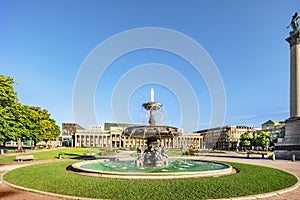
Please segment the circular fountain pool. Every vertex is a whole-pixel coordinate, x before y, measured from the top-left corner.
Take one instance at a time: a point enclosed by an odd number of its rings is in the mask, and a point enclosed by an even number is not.
[[[149,166],[139,167],[135,167],[134,160],[122,159],[105,159],[101,160],[97,160],[74,163],[72,167],[76,173],[93,176],[113,178],[136,179],[163,179],[186,178],[197,177],[218,176],[230,174],[234,171],[231,166],[225,164],[214,162],[195,160],[182,160],[178,159],[169,161],[169,165],[166,167],[153,167]]]

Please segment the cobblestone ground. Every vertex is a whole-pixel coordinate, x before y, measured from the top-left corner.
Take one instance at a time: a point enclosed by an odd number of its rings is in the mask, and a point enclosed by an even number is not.
[[[218,160],[223,161],[238,162],[242,163],[259,165],[264,166],[276,168],[289,172],[295,175],[300,179],[300,161],[292,162],[291,161],[277,160],[275,161],[267,159],[262,159],[258,157],[251,157],[248,159],[244,156],[239,155],[235,153],[229,153],[225,154],[205,154],[200,156],[200,159],[211,160]],[[6,185],[0,182],[0,199],[3,200],[61,200],[65,198],[63,198],[44,195],[30,192],[16,189]],[[266,200],[300,200],[300,186],[298,188],[292,191],[278,195],[266,198],[259,198]],[[15,168],[21,165],[25,165],[39,163],[44,162],[48,162],[50,161],[34,161],[32,162],[28,162],[8,164],[0,164],[0,175],[4,172]],[[119,156],[126,156],[123,151]],[[58,160],[54,160],[50,162],[59,161]],[[240,198],[241,200],[244,198]]]

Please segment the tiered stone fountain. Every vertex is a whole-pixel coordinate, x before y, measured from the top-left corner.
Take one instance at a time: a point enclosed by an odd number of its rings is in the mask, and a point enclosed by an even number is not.
[[[84,175],[111,178],[134,179],[170,179],[213,176],[219,176],[232,173],[232,167],[228,165],[213,162],[194,160],[175,159],[168,161],[168,157],[162,144],[161,140],[175,137],[178,133],[178,128],[164,125],[156,125],[154,115],[155,111],[159,110],[163,105],[154,101],[154,90],[151,88],[150,102],[144,103],[143,106],[145,109],[150,111],[149,125],[129,127],[125,129],[123,135],[138,139],[146,140],[146,148],[140,148],[138,156],[133,160],[126,158],[114,159],[103,159],[81,162],[74,163],[71,168],[75,173],[79,173]]]
[[[124,135],[133,138],[137,138],[146,140],[147,147],[144,149],[140,148],[138,151],[139,153],[135,161],[136,166],[157,166],[155,167],[164,166],[168,166],[168,157],[163,146],[161,144],[161,139],[167,139],[175,137],[178,133],[178,128],[164,125],[156,125],[155,119],[154,115],[157,110],[161,109],[162,104],[154,101],[154,91],[151,87],[150,98],[150,102],[143,103],[142,107],[150,112],[149,125],[129,127],[124,130]]]

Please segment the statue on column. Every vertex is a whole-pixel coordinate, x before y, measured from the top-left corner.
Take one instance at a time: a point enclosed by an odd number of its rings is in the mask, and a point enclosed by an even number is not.
[[[298,13],[296,12],[292,17],[292,18],[291,22],[287,28],[292,27],[293,30],[290,32],[290,35],[292,35],[299,31],[299,25],[297,21],[300,17]]]

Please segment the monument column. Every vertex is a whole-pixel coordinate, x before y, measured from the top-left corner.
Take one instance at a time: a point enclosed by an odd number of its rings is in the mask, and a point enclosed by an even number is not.
[[[299,56],[300,50],[300,32],[298,31],[292,35],[285,40],[290,44],[290,118],[299,117],[300,117],[300,54]]]
[[[300,17],[296,12],[293,17],[290,26],[294,29],[290,32],[290,36],[286,40],[290,46],[290,118],[285,121],[285,136],[281,142],[275,144],[275,154],[277,158],[287,159],[291,159],[295,156],[297,160],[300,160],[300,35],[299,26],[297,21]]]
[[[283,142],[288,143],[292,143],[295,145],[299,143],[300,143],[300,31],[297,31],[293,33],[285,40],[290,44],[290,118],[286,120],[285,132],[285,136],[283,140]],[[295,150],[296,147],[292,148]],[[300,150],[299,146],[297,149]]]

